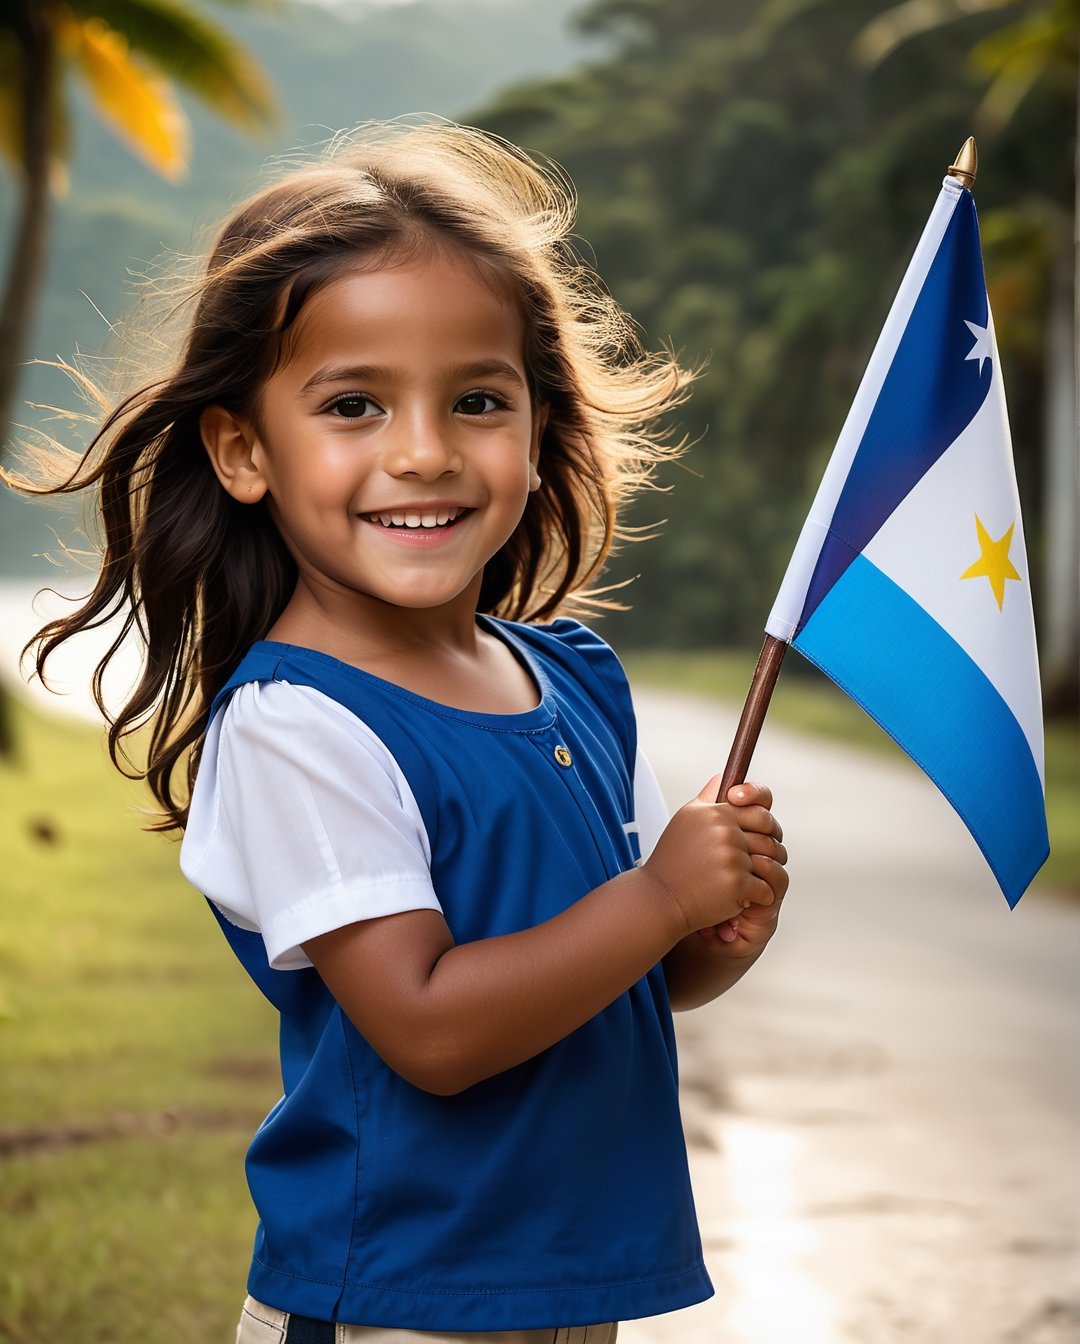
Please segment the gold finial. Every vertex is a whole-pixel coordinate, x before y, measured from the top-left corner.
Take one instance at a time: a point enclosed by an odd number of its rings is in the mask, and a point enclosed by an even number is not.
[[[969,136],[957,154],[955,162],[948,168],[947,174],[957,178],[963,187],[972,189],[976,178],[978,163],[976,144],[974,138]]]

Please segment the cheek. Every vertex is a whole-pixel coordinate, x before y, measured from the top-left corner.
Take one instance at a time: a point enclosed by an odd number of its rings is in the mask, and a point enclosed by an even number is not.
[[[504,503],[503,514],[503,528],[506,534],[505,541],[515,533],[535,496],[531,487],[529,466],[527,462],[516,467],[512,473],[507,473],[504,483],[503,494]]]
[[[531,485],[531,475],[528,463],[517,465],[512,472],[506,472],[503,481],[502,490],[506,512],[512,516],[514,526],[527,507],[532,494]]]
[[[509,446],[503,456],[500,474],[502,487],[508,495],[520,492],[528,493],[532,482],[533,470],[528,447],[519,441]]]
[[[301,509],[312,508],[317,509],[333,505],[339,506],[349,500],[357,483],[357,466],[355,455],[343,450],[306,455],[302,450],[281,460],[270,459],[266,473],[271,493],[288,506]]]

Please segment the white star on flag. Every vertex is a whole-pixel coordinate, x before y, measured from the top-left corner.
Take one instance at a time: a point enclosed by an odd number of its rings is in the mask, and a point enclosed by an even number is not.
[[[990,329],[989,324],[984,327],[970,321],[965,320],[965,324],[975,338],[975,344],[965,357],[965,361],[979,359],[979,372],[981,377],[984,360],[993,358],[990,343]]]

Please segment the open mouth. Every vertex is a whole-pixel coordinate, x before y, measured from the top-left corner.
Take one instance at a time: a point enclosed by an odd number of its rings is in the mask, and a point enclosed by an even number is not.
[[[427,510],[408,510],[366,513],[361,515],[364,520],[390,530],[435,530],[449,528],[473,510],[459,507],[442,507],[437,509]]]

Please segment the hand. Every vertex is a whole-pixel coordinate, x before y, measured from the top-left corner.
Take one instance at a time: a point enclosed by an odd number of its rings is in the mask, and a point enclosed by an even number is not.
[[[700,937],[716,952],[733,957],[755,955],[765,946],[776,930],[781,904],[790,880],[786,871],[787,851],[782,843],[783,831],[770,812],[773,801],[771,791],[764,785],[749,782],[732,787],[726,800],[735,810],[745,835],[754,872],[768,884],[775,898],[771,905],[754,904],[744,909],[741,914],[725,922],[699,930]]]
[[[658,881],[676,906],[687,933],[725,924],[751,908],[771,905],[776,899],[773,869],[777,867],[776,855],[783,849],[778,840],[779,828],[761,799],[772,799],[767,789],[743,785],[736,805],[715,802],[720,780],[718,776],[708,782],[697,797],[680,809],[668,824],[642,870]]]

